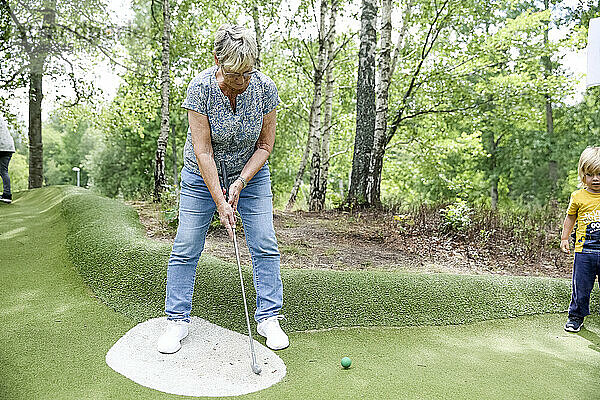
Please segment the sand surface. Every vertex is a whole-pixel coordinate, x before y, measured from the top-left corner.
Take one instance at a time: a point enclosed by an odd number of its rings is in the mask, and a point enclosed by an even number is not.
[[[106,362],[114,370],[141,385],[167,393],[190,396],[232,396],[245,394],[268,388],[281,380],[286,375],[286,367],[282,360],[272,351],[255,340],[254,345],[258,364],[262,370],[260,375],[253,374],[251,367],[251,360],[248,336],[221,327],[197,317],[192,317],[189,335],[182,340],[182,348],[175,354],[161,354],[156,349],[156,342],[166,325],[166,317],[149,320],[137,325],[119,339],[106,355]]]

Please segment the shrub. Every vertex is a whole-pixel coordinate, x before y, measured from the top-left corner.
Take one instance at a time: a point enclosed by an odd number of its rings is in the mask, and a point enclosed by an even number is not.
[[[443,229],[446,231],[454,230],[455,231],[466,231],[471,225],[471,221],[470,214],[473,212],[466,202],[462,200],[460,200],[455,203],[451,204],[444,209],[440,210],[444,218]]]

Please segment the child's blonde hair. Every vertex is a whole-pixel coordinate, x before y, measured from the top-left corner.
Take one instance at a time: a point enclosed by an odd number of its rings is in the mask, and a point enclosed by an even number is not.
[[[589,173],[593,174],[600,173],[600,147],[588,147],[581,154],[578,166],[578,174],[579,182],[578,187],[587,187],[584,182],[585,175]]]

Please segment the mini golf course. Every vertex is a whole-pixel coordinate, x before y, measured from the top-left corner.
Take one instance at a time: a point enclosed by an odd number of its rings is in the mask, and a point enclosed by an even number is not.
[[[286,321],[281,325],[290,333],[291,347],[276,353],[286,364],[287,374],[281,382],[267,389],[240,397],[262,399],[334,398],[537,399],[561,398],[598,399],[600,391],[600,328],[598,288],[594,289],[591,315],[580,334],[568,334],[562,330],[570,295],[569,281],[549,278],[480,276],[362,271],[352,272],[283,270]],[[134,210],[117,201],[110,200],[73,187],[49,187],[15,194],[12,205],[0,205],[0,280],[3,284],[0,293],[0,399],[160,399],[183,398],[142,387],[110,369],[105,362],[106,353],[119,338],[139,323],[162,315],[169,246],[148,240]],[[237,267],[203,255],[198,268],[193,314],[226,328],[243,333],[245,324],[237,280]],[[254,307],[250,268],[244,268],[250,306]],[[350,356],[353,365],[347,370],[340,367],[340,358]]]

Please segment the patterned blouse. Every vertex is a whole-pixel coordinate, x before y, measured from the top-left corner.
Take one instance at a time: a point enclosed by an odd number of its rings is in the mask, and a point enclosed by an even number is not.
[[[254,152],[256,143],[262,128],[263,116],[274,110],[280,101],[275,83],[268,77],[259,71],[251,77],[248,87],[244,92],[237,96],[235,113],[232,108],[229,100],[223,93],[219,87],[215,75],[218,68],[216,65],[203,71],[190,82],[187,91],[187,95],[182,105],[183,108],[195,111],[208,117],[211,134],[211,141],[218,174],[222,176],[220,168],[221,160],[225,160],[228,176],[233,178],[239,174]],[[184,149],[184,166],[193,172],[200,174],[192,143],[190,127],[188,129],[187,137]]]

